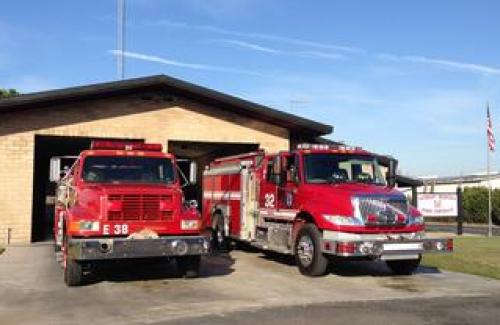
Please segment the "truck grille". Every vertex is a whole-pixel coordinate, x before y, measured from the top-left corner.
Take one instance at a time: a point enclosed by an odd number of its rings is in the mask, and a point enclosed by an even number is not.
[[[354,200],[358,205],[359,211],[364,222],[368,225],[393,225],[402,224],[407,222],[407,216],[409,208],[406,198],[400,198],[386,197],[380,196],[382,197],[359,197]],[[404,215],[404,220],[398,220],[398,215]]]
[[[157,220],[172,220],[173,216],[172,201],[172,195],[153,195],[131,194],[114,194],[108,196],[108,201],[122,201],[122,207],[121,211],[108,211],[108,220],[113,221],[124,221]],[[160,202],[163,201],[167,208],[160,209]]]

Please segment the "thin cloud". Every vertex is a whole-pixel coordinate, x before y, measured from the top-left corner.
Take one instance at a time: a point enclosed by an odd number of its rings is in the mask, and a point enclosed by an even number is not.
[[[166,20],[163,20],[150,24],[181,28],[187,28],[200,30],[215,33],[243,37],[272,41],[276,41],[296,45],[325,49],[342,51],[352,53],[364,53],[363,49],[355,47],[319,42],[290,37],[286,37],[278,35],[262,33],[250,33],[231,30],[209,25],[192,25],[182,22],[175,22]]]
[[[163,58],[158,56],[140,53],[136,52],[124,51],[123,54],[125,57],[139,60],[158,63],[166,65],[184,68],[196,70],[215,71],[234,73],[251,75],[262,76],[262,74],[252,71],[240,69],[210,65],[194,63],[190,63],[169,59]],[[110,50],[107,52],[115,56],[121,55],[121,50]]]
[[[282,50],[244,41],[232,39],[217,39],[215,40],[210,40],[210,42],[218,43],[229,46],[242,48],[248,50],[265,53],[265,54],[294,56],[298,57],[318,59],[332,59],[336,60],[341,59],[346,57],[342,54],[322,51],[298,51],[300,52],[288,51]]]
[[[299,55],[312,58],[327,59],[334,59],[336,60],[345,58],[345,55],[337,53],[330,53],[318,51],[303,51],[298,53]]]
[[[190,29],[195,29],[208,32],[234,36],[280,42],[313,48],[340,51],[352,54],[366,54],[379,59],[397,62],[410,62],[436,66],[438,67],[451,69],[455,71],[465,71],[473,73],[492,74],[500,74],[500,68],[479,64],[462,62],[437,58],[430,58],[423,56],[404,56],[392,54],[380,53],[371,53],[362,48],[350,46],[346,46],[302,39],[271,34],[259,33],[250,33],[231,30],[209,25],[193,25],[183,22],[177,22],[165,20],[154,22],[148,24]],[[337,59],[345,56],[338,53],[325,53],[318,51],[302,51],[303,55],[311,57]],[[266,48],[268,53],[278,53],[280,50],[262,47],[261,51],[264,52]],[[239,41],[242,47],[244,43],[251,44],[247,42]]]
[[[393,61],[418,63],[434,65],[449,68],[456,70],[466,71],[478,73],[489,74],[500,74],[500,68],[489,66],[471,63],[467,63],[442,59],[429,58],[422,56],[400,56],[389,54],[378,54],[377,57],[381,59]]]
[[[259,52],[261,52],[273,54],[278,54],[282,53],[282,51],[275,49],[259,45],[256,44],[243,41],[230,39],[223,39],[219,40],[215,40],[215,42],[226,44],[243,48]]]

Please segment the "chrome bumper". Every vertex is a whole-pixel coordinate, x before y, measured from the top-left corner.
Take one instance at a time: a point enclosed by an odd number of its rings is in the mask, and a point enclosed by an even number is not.
[[[439,253],[449,253],[453,251],[453,239],[449,238],[427,238],[425,239],[386,240],[342,240],[322,239],[322,250],[324,254],[345,257],[363,257],[376,258],[385,260],[398,259],[416,259],[422,254],[430,252]]]
[[[116,238],[72,238],[69,242],[68,256],[73,259],[78,260],[98,260],[119,259],[140,258],[163,257],[168,257],[192,255],[203,255],[209,253],[210,244],[207,238],[203,236],[167,236],[154,239],[138,239]]]

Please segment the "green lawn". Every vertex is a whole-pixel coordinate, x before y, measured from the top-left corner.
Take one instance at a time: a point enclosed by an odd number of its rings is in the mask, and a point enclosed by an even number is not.
[[[500,237],[494,237],[490,238],[482,237],[454,237],[454,253],[447,255],[431,254],[425,255],[422,261],[422,265],[436,267],[441,269],[490,277],[491,278],[500,279]]]

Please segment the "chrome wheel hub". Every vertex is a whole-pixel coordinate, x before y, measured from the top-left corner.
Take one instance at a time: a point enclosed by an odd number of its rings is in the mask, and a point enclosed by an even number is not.
[[[224,236],[222,230],[218,229],[217,232],[217,241],[220,245],[224,240]]]
[[[297,254],[302,265],[306,267],[308,267],[312,263],[314,255],[314,245],[312,239],[308,236],[302,236],[299,240],[297,247]]]

